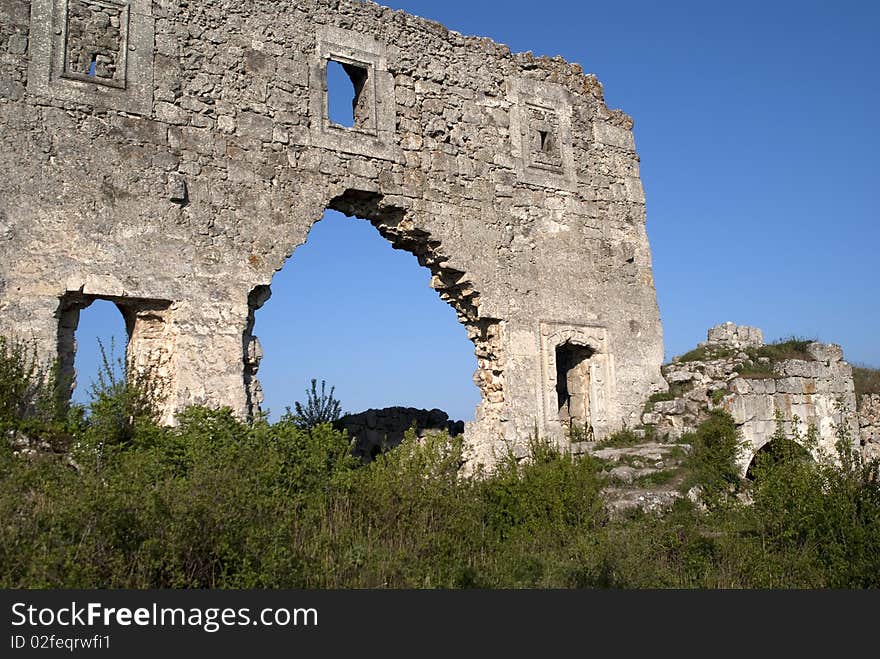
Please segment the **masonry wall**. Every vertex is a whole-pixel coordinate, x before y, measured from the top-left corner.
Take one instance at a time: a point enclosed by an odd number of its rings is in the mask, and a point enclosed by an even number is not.
[[[591,348],[591,417],[598,437],[638,419],[644,397],[665,385],[661,378],[662,338],[645,227],[644,199],[629,116],[605,106],[599,81],[568,62],[515,53],[487,39],[460,36],[435,23],[368,3],[320,0],[298,2],[139,0],[0,0],[0,269],[0,332],[36,339],[47,358],[56,356],[70,329],[69,300],[128,300],[133,336],[150,337],[130,345],[136,359],[159,362],[167,375],[168,413],[189,404],[228,405],[244,416],[259,406],[258,307],[269,297],[272,278],[328,207],[366,218],[396,246],[413,252],[433,274],[432,286],[455,308],[475,345],[482,402],[465,432],[474,459],[491,463],[493,452],[511,444],[521,451],[536,423],[548,435],[563,437],[555,406],[555,346],[566,341]],[[357,125],[346,130],[326,118],[325,66],[331,58],[367,72]]]
[[[446,413],[438,409],[428,410],[397,406],[380,409],[371,409],[355,414],[345,415],[333,423],[335,428],[346,431],[353,442],[353,454],[365,461],[372,461],[377,455],[401,444],[405,438],[406,432],[413,428],[417,439],[433,433],[447,432],[451,436],[460,435],[464,429],[464,422],[451,420]]]
[[[865,456],[869,458],[880,458],[880,394],[863,394],[858,399],[858,422],[861,442]]]
[[[807,437],[810,426],[815,428],[817,445],[813,448],[818,459],[820,452],[833,458],[836,454],[836,444],[842,436],[848,436],[854,448],[865,442],[865,427],[873,422],[867,405],[857,414],[852,368],[843,358],[843,350],[836,344],[807,343],[802,359],[771,360],[754,351],[764,345],[761,329],[727,323],[709,329],[707,341],[699,346],[704,352],[700,359],[675,359],[662,369],[674,398],[650,403],[641,420],[674,437],[694,431],[710,409],[722,409],[730,413],[738,428],[745,449],[737,461],[744,475],[757,452],[771,441],[780,421],[787,436]],[[754,376],[756,366],[765,366],[763,374]]]

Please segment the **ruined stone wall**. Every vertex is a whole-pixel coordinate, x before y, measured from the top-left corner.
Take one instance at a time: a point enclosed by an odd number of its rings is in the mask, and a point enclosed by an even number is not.
[[[700,345],[705,353],[698,359],[681,360],[677,358],[662,369],[674,396],[671,400],[653,402],[643,417],[643,422],[676,436],[692,431],[705,417],[708,410],[715,408],[727,410],[733,417],[748,448],[741,456],[740,465],[744,473],[757,452],[770,440],[777,427],[777,414],[781,415],[784,429],[790,437],[795,429],[805,438],[810,425],[818,431],[818,449],[831,456],[836,455],[835,445],[839,437],[838,429],[846,429],[854,446],[859,445],[859,427],[851,366],[844,361],[841,348],[833,344],[809,343],[803,359],[786,359],[775,362],[757,352],[750,354],[743,349],[762,347],[763,339],[760,329],[726,323],[708,330],[708,341]],[[757,376],[756,369],[765,371]]]
[[[404,440],[405,433],[412,428],[418,438],[432,432],[448,432],[450,436],[458,436],[464,432],[464,422],[450,420],[446,413],[438,409],[428,410],[396,406],[382,409],[371,409],[355,414],[346,415],[333,423],[337,429],[345,430],[354,441],[353,454],[369,462],[379,454],[397,446]]]
[[[869,458],[880,458],[880,394],[864,394],[858,398],[858,418],[860,438],[865,456]]]
[[[48,358],[58,355],[71,332],[70,300],[111,299],[131,311],[129,356],[140,363],[156,361],[167,376],[168,414],[188,404],[228,405],[244,416],[259,406],[258,308],[268,297],[273,274],[305,239],[310,227],[328,207],[368,219],[394,246],[411,251],[433,272],[432,286],[455,308],[475,347],[482,402],[466,432],[472,459],[492,463],[494,452],[510,445],[521,451],[536,423],[544,433],[562,439],[556,393],[555,349],[565,342],[590,349],[589,416],[597,437],[638,419],[645,396],[665,386],[661,379],[662,339],[645,227],[644,199],[629,116],[605,106],[600,83],[574,63],[513,53],[490,40],[459,35],[431,22],[369,3],[342,1],[0,0],[0,280],[0,332],[34,338]],[[347,129],[328,120],[325,69],[331,59],[361,73],[355,125]]]
[[[836,456],[835,445],[839,437],[838,429],[845,428],[854,444],[858,444],[859,432],[855,412],[855,398],[851,366],[843,360],[843,354],[839,346],[814,343],[809,348],[814,360],[786,360],[776,365],[774,377],[760,378],[738,377],[730,383],[732,394],[721,403],[732,415],[740,427],[743,438],[755,453],[768,442],[776,428],[776,413],[781,413],[787,433],[791,434],[793,425],[797,423],[799,433],[804,437],[812,424],[818,432],[818,448],[830,456]],[[746,467],[753,456],[749,456],[742,461]]]

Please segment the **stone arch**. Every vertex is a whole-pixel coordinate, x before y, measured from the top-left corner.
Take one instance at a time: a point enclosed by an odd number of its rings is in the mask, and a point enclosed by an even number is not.
[[[786,437],[782,438],[770,438],[755,449],[749,452],[748,460],[743,475],[746,479],[755,480],[755,468],[761,456],[765,456],[774,462],[778,462],[790,460],[807,461],[815,462],[817,458],[815,452],[800,442]]]
[[[429,232],[418,227],[409,210],[389,202],[380,194],[350,188],[328,200],[325,208],[368,221],[396,249],[404,250],[414,255],[420,265],[429,269],[432,275],[430,285],[455,311],[459,321],[465,327],[468,338],[474,344],[478,367],[473,378],[482,396],[473,421],[465,431],[466,437],[476,435],[477,428],[496,427],[503,417],[504,393],[504,367],[502,340],[503,323],[499,320],[480,316],[480,293],[467,272],[452,265],[450,256],[444,249],[441,241]],[[271,296],[270,283],[257,283],[249,292],[247,317],[242,337],[243,355],[243,376],[249,417],[256,414],[262,401],[262,389],[257,376],[262,351],[258,337],[254,333],[255,313]],[[295,248],[272,271],[272,275],[280,270],[287,258],[295,258]]]

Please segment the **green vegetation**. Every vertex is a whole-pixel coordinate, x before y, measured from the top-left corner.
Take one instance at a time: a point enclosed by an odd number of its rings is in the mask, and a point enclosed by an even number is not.
[[[320,395],[317,391],[316,379],[312,379],[310,389],[306,391],[306,403],[295,402],[295,415],[288,406],[286,413],[296,425],[302,429],[312,428],[327,423],[332,423],[339,419],[341,414],[341,403],[334,397],[335,387],[331,387],[330,392],[326,393],[326,382],[322,379]]]
[[[625,429],[618,431],[595,443],[595,448],[599,449],[608,448],[619,448],[633,446],[648,441],[652,441],[654,438],[653,427],[649,428],[646,427],[646,431],[644,435],[637,433],[630,429]]]
[[[157,426],[140,394],[121,378],[97,386],[86,414],[68,414],[53,402],[50,371],[36,367],[33,355],[4,345],[0,360],[3,436],[0,460],[0,588],[256,588],[745,587],[880,587],[880,492],[877,464],[864,464],[841,442],[838,467],[832,462],[779,459],[758,461],[755,480],[741,482],[733,462],[739,442],[729,417],[718,411],[689,438],[688,487],[696,487],[704,507],[683,498],[667,512],[609,516],[601,495],[606,479],[598,462],[588,456],[563,456],[544,440],[532,439],[529,460],[504,456],[494,473],[463,478],[461,439],[439,434],[418,442],[411,434],[400,446],[364,466],[351,457],[349,438],[325,422],[305,429],[293,414],[272,425],[261,419],[244,423],[226,410],[188,409],[174,428]],[[65,434],[69,440],[63,452],[16,453],[7,438],[27,437],[34,445]],[[119,423],[119,410],[142,410]],[[659,472],[652,480],[672,479],[671,473]]]
[[[736,354],[736,350],[726,347],[714,345],[705,345],[694,349],[678,357],[676,363],[682,363],[698,361],[709,361],[729,358]]]
[[[635,485],[646,487],[664,485],[673,481],[678,474],[678,471],[674,469],[668,469],[653,472],[637,477],[634,481]]]
[[[593,431],[592,426],[586,424],[570,423],[566,431],[568,439],[571,443],[575,443],[593,441]]]
[[[860,396],[866,394],[880,394],[880,369],[863,366],[853,366],[853,376],[856,396]]]
[[[794,337],[790,337],[756,348],[748,348],[744,350],[754,362],[765,356],[773,363],[788,360],[799,360],[814,361],[813,356],[808,353],[807,346],[815,341],[814,339]]]
[[[686,468],[690,475],[685,482],[685,489],[695,486],[699,488],[702,502],[712,510],[728,506],[734,499],[740,488],[741,481],[736,463],[736,459],[743,447],[738,435],[734,420],[727,412],[719,410],[711,410],[708,419],[698,427],[695,433],[684,436],[681,441],[692,445],[686,459]]]
[[[807,350],[807,346],[815,340],[811,339],[790,337],[756,348],[745,348],[744,351],[749,357],[748,361],[738,366],[736,370],[742,377],[754,379],[778,377],[773,365],[786,360],[793,360],[814,361],[813,357]]]
[[[671,401],[684,395],[693,388],[693,382],[686,383],[674,383],[670,385],[667,391],[663,392],[657,392],[651,395],[646,402],[643,411],[648,412],[653,411],[655,403],[665,401]]]

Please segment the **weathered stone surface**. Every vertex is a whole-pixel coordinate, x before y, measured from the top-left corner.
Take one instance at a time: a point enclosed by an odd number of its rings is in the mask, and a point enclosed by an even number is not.
[[[860,438],[864,453],[866,458],[880,458],[880,394],[866,394],[859,397],[858,404],[858,418]]]
[[[735,348],[750,347],[758,347],[763,345],[763,335],[760,329],[753,327],[737,325],[730,321],[728,321],[708,330],[707,339],[707,343],[717,345],[723,345]]]
[[[655,425],[659,431],[676,436],[695,429],[708,410],[716,407],[727,410],[733,417],[748,448],[739,459],[744,474],[754,456],[770,439],[777,428],[777,414],[789,436],[795,429],[804,437],[809,426],[815,427],[818,434],[818,449],[833,457],[840,429],[847,432],[854,446],[866,443],[865,436],[873,426],[872,413],[860,411],[857,418],[852,369],[844,360],[840,345],[813,343],[807,345],[807,352],[814,360],[793,359],[772,363],[766,358],[756,360],[771,369],[764,377],[743,377],[737,370],[751,359],[745,352],[730,357],[708,361],[675,362],[664,369],[671,381],[690,388],[673,400],[654,403],[649,412],[643,415],[643,422]],[[725,323],[709,330],[707,344],[743,347],[759,347],[763,343],[761,330]],[[870,402],[861,406],[872,409]]]
[[[428,21],[367,2],[320,0],[292,3],[204,0],[191,2],[3,0],[0,32],[0,167],[5,174],[0,185],[0,332],[35,337],[47,357],[72,355],[77,310],[98,298],[113,299],[136,323],[149,322],[151,352],[160,348],[169,415],[188,404],[228,405],[243,417],[257,411],[260,400],[255,313],[267,296],[273,276],[327,208],[366,218],[397,248],[409,250],[433,273],[432,286],[456,311],[475,347],[482,401],[465,433],[471,461],[489,464],[511,447],[521,454],[537,422],[541,434],[564,441],[562,406],[602,437],[621,427],[637,425],[645,397],[666,386],[660,375],[662,337],[645,226],[644,201],[629,117],[605,106],[599,81],[563,59],[515,55],[486,39],[464,37]],[[347,65],[359,84],[354,127],[337,126],[326,116],[326,65],[331,59]],[[568,374],[556,354],[567,345],[586,359]],[[76,27],[65,32],[69,6]]]

